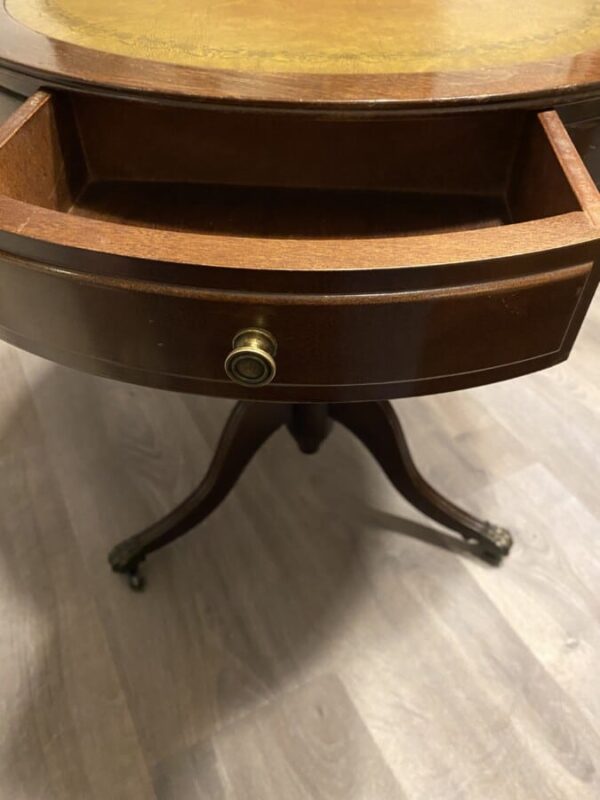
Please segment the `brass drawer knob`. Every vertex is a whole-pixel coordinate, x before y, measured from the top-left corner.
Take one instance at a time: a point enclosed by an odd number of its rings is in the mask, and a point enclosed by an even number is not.
[[[277,343],[274,337],[267,331],[255,328],[249,328],[238,332],[233,338],[232,349],[225,361],[225,370],[229,378],[236,383],[246,386],[263,386],[269,384],[273,379],[276,373],[276,364],[274,358],[277,351]]]

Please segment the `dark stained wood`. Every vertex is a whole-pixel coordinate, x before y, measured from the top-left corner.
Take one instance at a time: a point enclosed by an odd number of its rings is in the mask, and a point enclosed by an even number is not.
[[[92,179],[128,181],[187,182],[251,186],[338,189],[397,190],[434,193],[495,194],[503,190],[526,121],[536,116],[516,111],[448,115],[443,118],[389,116],[378,121],[359,115],[347,117],[336,115],[279,115],[258,111],[223,108],[191,108],[178,105],[132,102],[95,96],[72,94],[73,119],[84,147]]]
[[[580,121],[574,121],[566,126],[570,136],[581,155],[587,169],[598,187],[600,183],[600,109],[595,108],[592,113],[592,116],[587,117]]]
[[[316,453],[323,442],[327,437],[331,427],[331,420],[328,406],[324,404],[296,404],[291,407],[291,413],[288,422],[288,429],[303,453],[308,454]]]
[[[328,295],[231,294],[187,289],[171,290],[163,285],[135,282],[124,285],[103,278],[85,282],[76,274],[33,267],[22,261],[0,261],[3,294],[0,308],[3,336],[18,345],[65,364],[139,383],[210,394],[271,400],[295,398],[316,401],[417,394],[475,385],[557,363],[569,354],[564,344],[586,283],[593,279],[590,263],[513,280],[439,290],[333,298]],[[250,389],[229,383],[223,367],[234,333],[247,326],[263,326],[278,338],[277,377],[272,385]]]
[[[227,496],[256,452],[275,431],[289,420],[289,410],[285,404],[240,403],[236,406],[225,427],[209,470],[200,484],[185,500],[166,516],[146,529],[115,546],[108,557],[111,567],[116,572],[128,574],[134,588],[141,588],[142,577],[138,574],[138,566],[151,553],[171,543],[182,536],[212,513]]]
[[[594,98],[600,91],[600,59],[597,52],[472,72],[410,75],[260,75],[151,63],[53,42],[0,15],[0,83],[26,95],[41,86],[89,92],[91,97],[37,94],[0,131],[0,335],[21,347],[98,374],[163,388],[275,401],[359,401],[451,390],[516,376],[566,359],[598,282],[599,193],[558,116],[548,109],[562,98]],[[372,584],[378,563],[386,562],[384,577],[370,604],[381,614],[384,625],[370,610],[358,639],[330,645],[344,656],[381,641],[408,608],[419,624],[403,626],[371,697],[380,705],[370,722],[389,763],[436,766],[444,784],[459,794],[467,784],[489,791],[490,772],[480,768],[508,729],[507,748],[500,756],[512,753],[521,731],[543,730],[536,753],[550,741],[548,769],[516,760],[516,780],[500,788],[507,795],[594,792],[592,754],[594,742],[582,716],[567,708],[575,727],[547,709],[565,708],[564,697],[540,678],[539,661],[523,659],[523,603],[503,595],[502,613],[513,619],[518,637],[496,625],[502,644],[496,653],[488,621],[494,617],[492,605],[478,616],[475,634],[463,622],[481,605],[481,592],[468,592],[463,607],[430,577],[437,567],[455,586],[465,586],[458,566],[428,558],[427,570],[415,569],[415,555],[404,549],[397,563],[408,565],[404,594],[387,593],[387,580],[402,586],[387,541],[384,549],[352,564],[322,539],[314,549],[302,536],[293,555],[282,562],[283,594],[306,600],[313,612],[317,571],[329,546],[334,568],[324,571],[319,599],[335,595],[340,601],[335,576],[365,575]],[[198,646],[197,625],[179,626],[194,633],[178,645],[176,636],[155,637],[155,616],[138,606],[110,642],[110,651],[129,654],[122,684],[145,751],[154,765],[192,744],[217,740],[215,757],[229,792],[245,797],[258,753],[268,779],[273,774],[268,756],[279,746],[274,798],[289,785],[289,763],[309,787],[318,751],[341,742],[343,774],[357,776],[358,791],[375,788],[375,796],[397,796],[396,785],[352,710],[329,685],[309,698],[309,716],[300,721],[308,748],[271,733],[262,737],[261,720],[240,738],[215,734],[205,723],[218,717],[232,686],[242,686],[265,701],[282,663],[298,667],[298,651],[288,647],[288,632],[305,629],[306,639],[327,646],[322,615],[280,612],[268,587],[284,520],[303,527],[298,498],[276,492],[277,474],[262,479],[274,498],[277,534],[246,539],[239,555],[241,569],[228,571],[228,549],[183,560],[165,583],[206,611],[205,641]],[[265,326],[278,337],[277,382],[255,391],[229,384],[222,368],[234,332],[249,325]],[[383,410],[377,422],[355,407],[340,408],[338,418],[368,443],[396,483],[415,483],[403,438]],[[49,754],[51,792],[80,796],[90,787],[104,795],[93,749],[100,740],[72,704],[86,762],[72,774],[57,736],[41,735],[41,749]],[[433,692],[431,675],[462,674],[470,641],[474,664],[488,657],[485,673],[514,701],[514,687],[533,692],[532,714],[489,702],[489,681],[471,670],[469,686],[486,699],[476,725],[472,721],[472,690],[465,705],[457,693]],[[56,718],[56,691],[39,713],[39,691],[31,704],[19,702],[10,747]],[[456,753],[433,738],[429,721],[454,701],[446,739],[466,753],[474,742],[473,775],[452,773]],[[289,425],[307,451],[326,435],[322,405],[312,405]],[[571,653],[574,618],[553,627],[557,635],[548,662],[560,684],[564,670],[565,640]],[[114,524],[114,515],[72,492],[90,525],[81,525],[83,540]],[[353,663],[343,675],[361,705],[361,691],[376,659]],[[262,405],[249,450],[272,422],[287,419],[285,407]],[[43,773],[17,763],[15,787],[43,793]],[[237,611],[251,593],[245,578],[261,583],[263,609],[246,620]],[[408,794],[425,795],[440,788],[436,769],[421,769]],[[62,413],[65,387],[55,393],[44,380],[35,383],[43,421],[54,396]],[[427,489],[423,510],[442,521],[458,511]],[[155,642],[156,686],[135,661],[149,640]],[[304,697],[278,715],[275,734],[293,729]],[[338,782],[338,770],[324,783],[330,795],[351,796],[352,781]],[[198,595],[199,586],[227,585],[225,603]],[[403,687],[395,703],[411,717],[409,726],[388,714],[393,689]],[[96,536],[95,553],[83,572],[102,582],[95,557],[104,548]],[[256,573],[247,554],[268,553],[269,569]],[[92,389],[81,411],[79,434],[88,432]],[[411,682],[398,679],[397,664],[417,677],[417,692],[404,690]],[[158,708],[139,695],[137,680],[159,697]],[[53,588],[66,586],[64,564],[56,561]],[[541,506],[545,520],[556,493],[553,481]],[[514,476],[513,490],[526,492],[527,469]],[[27,546],[15,563],[27,584]],[[218,797],[220,778],[195,788]],[[138,768],[130,793],[148,792]],[[343,716],[322,717],[330,696]],[[64,434],[52,457],[64,468]],[[249,449],[234,452],[235,479]],[[115,697],[109,684],[85,696]],[[351,750],[360,768],[348,771],[343,760]],[[111,607],[105,619],[121,619],[125,605]],[[574,528],[571,507],[556,516]],[[91,663],[95,643],[78,651]],[[227,655],[212,669],[211,652]],[[201,494],[209,508],[219,493]],[[54,674],[68,676],[72,658]],[[143,723],[161,718],[160,731]],[[69,471],[56,469],[68,487]],[[313,662],[315,670],[328,669],[325,661]],[[504,403],[512,420],[514,399]],[[110,415],[99,428],[110,433]],[[257,797],[267,781],[256,780]]]
[[[56,111],[40,106],[42,121],[32,120],[26,128],[36,127],[37,144],[74,139],[73,149],[85,151],[87,173],[71,210],[81,216],[160,229],[268,237],[379,236],[476,228],[532,219],[578,210],[579,206],[537,118],[516,112],[378,121],[273,117],[267,115],[128,103],[94,97],[75,96],[70,120],[65,109],[67,98],[53,100]],[[515,214],[508,203],[507,189],[517,178],[535,200],[527,206],[518,198]],[[79,163],[81,155],[62,144],[63,159]],[[535,167],[536,151],[546,153],[543,172]],[[13,172],[23,173],[12,152]],[[524,151],[515,171],[515,154]],[[29,163],[29,155],[25,147],[21,157]]]
[[[0,129],[0,266],[3,282],[0,325],[6,339],[59,362],[108,376],[165,388],[252,399],[316,401],[376,399],[464,388],[542,368],[566,358],[597,282],[598,192],[556,113],[513,112],[429,119],[409,118],[372,123],[315,119],[278,125],[261,115],[215,112],[215,130],[211,130],[207,111],[41,93],[25,103]],[[236,331],[252,326],[269,329],[279,343],[275,383],[251,390],[230,383],[222,366]],[[118,132],[119,115],[132,123]],[[382,154],[392,150],[388,172]]]
[[[7,118],[17,111],[20,105],[22,105],[23,100],[19,96],[0,89],[0,123],[4,123]]]
[[[330,406],[330,413],[333,419],[343,425],[361,440],[377,461],[393,485],[404,498],[423,513],[437,522],[458,532],[468,541],[477,543],[485,557],[497,563],[508,554],[512,546],[512,538],[507,530],[478,519],[440,494],[423,478],[413,459],[400,422],[390,403],[381,401],[372,403],[354,403],[334,404]]]
[[[9,797],[73,800],[113,797],[117,785],[123,800],[148,800],[154,796],[144,772],[155,777],[158,800],[231,800],[231,775],[243,800],[265,800],[265,785],[272,787],[273,800],[290,799],[290,762],[299,778],[318,775],[318,787],[339,787],[343,800],[353,796],[346,779],[356,775],[356,799],[374,786],[363,782],[386,761],[412,799],[469,795],[497,800],[597,800],[600,790],[594,755],[600,751],[600,697],[596,687],[600,646],[598,453],[600,449],[600,303],[594,302],[572,358],[558,368],[478,390],[396,403],[419,466],[434,485],[479,514],[514,526],[519,543],[499,572],[475,561],[455,539],[405,504],[361,445],[339,428],[316,457],[301,457],[289,436],[280,431],[261,451],[221,510],[196,532],[148,562],[149,592],[136,597],[106,568],[105,553],[118,540],[174,507],[208,465],[230,403],[128,386],[63,369],[1,344],[3,627],[1,662],[5,703],[1,790]],[[339,675],[353,706],[326,683],[322,718],[308,695],[324,675]],[[362,719],[379,752],[362,745]],[[218,747],[215,787],[209,750]],[[350,751],[359,765],[355,773],[343,758]],[[376,800],[396,797],[377,784]],[[244,779],[249,775],[258,783],[254,798]],[[301,687],[291,706],[288,691]],[[314,732],[322,722],[328,735]]]
[[[71,213],[82,217],[151,229],[209,234],[271,238],[317,239],[335,237],[402,236],[496,227],[510,222],[504,198],[469,195],[438,194],[434,195],[404,192],[381,191],[261,188],[194,183],[97,181],[87,186],[70,209]]]
[[[389,174],[380,155],[373,157],[372,128],[348,122],[334,126],[313,121],[312,128],[299,128],[303,140],[310,129],[311,144],[303,154],[296,151],[298,134],[293,125],[283,129],[277,151],[272,148],[274,133],[264,141],[262,128],[240,116],[223,129],[219,142],[203,139],[203,118],[181,109],[164,109],[162,114],[141,117],[159,126],[160,136],[135,124],[140,105],[127,103],[120,106],[123,119],[131,117],[133,134],[114,137],[114,114],[104,126],[102,116],[79,115],[80,103],[75,103],[75,118],[84,128],[75,130],[63,108],[65,101],[41,93],[30,99],[0,130],[0,153],[7,146],[0,199],[0,231],[21,236],[20,249],[3,248],[27,257],[26,241],[37,240],[38,256],[53,262],[43,251],[50,244],[139,259],[197,264],[202,286],[209,285],[215,270],[201,270],[203,265],[257,269],[252,286],[266,267],[281,271],[343,270],[342,280],[353,282],[348,270],[448,263],[462,263],[541,252],[547,256],[558,248],[598,238],[585,215],[598,196],[578,191],[587,176],[575,149],[566,136],[554,158],[549,150],[542,172],[527,155],[519,162],[524,178],[538,195],[538,209],[530,203],[526,214],[536,225],[484,231],[469,230],[452,236],[427,234],[427,225],[444,229],[457,213],[452,206],[472,202],[473,195],[489,198],[499,206],[510,203],[514,158],[535,133],[543,144],[552,134],[545,125],[552,113],[529,119],[525,136],[519,136],[524,119],[513,116],[459,116],[431,128],[427,120],[377,125],[380,148],[396,148]],[[322,224],[321,236],[312,241],[309,235],[282,240],[256,235],[201,235],[194,230],[164,234],[159,221],[169,213],[170,195],[161,198],[157,189],[149,187],[149,199],[141,210],[127,209],[117,195],[112,215],[117,221],[135,223],[136,213],[157,230],[83,218],[76,211],[87,195],[78,193],[68,217],[38,203],[33,179],[28,199],[24,187],[31,175],[30,161],[39,166],[44,153],[52,176],[63,168],[79,177],[81,191],[104,181],[183,181],[186,162],[191,166],[186,183],[232,185],[235,173],[241,185],[299,187],[310,189],[358,189],[398,191],[401,196],[418,192],[432,198],[433,217],[429,222],[421,215],[425,228],[408,238],[389,236],[326,236],[326,219]],[[232,174],[227,157],[249,139],[249,162],[262,158],[261,171],[241,165]],[[193,126],[183,137],[175,138],[170,156],[163,145],[179,127]],[[207,143],[210,158],[192,156],[193,132],[197,132],[196,153]],[[341,147],[342,157],[335,156],[335,141],[341,137],[351,149]],[[296,209],[310,214],[310,201],[300,199]],[[487,200],[481,206],[482,221],[491,220]],[[554,208],[548,207],[547,188],[557,193]],[[141,263],[128,265],[127,275],[140,274]],[[105,149],[113,145],[122,152],[111,160]],[[371,175],[361,162],[374,160],[377,167]],[[56,211],[67,210],[61,197],[54,203]],[[453,202],[441,203],[435,198],[451,194]],[[289,175],[285,167],[291,161],[298,162]],[[471,217],[468,225],[479,228],[478,219]],[[88,257],[80,253],[73,256],[74,263]],[[158,153],[158,166],[152,164],[151,153]],[[219,158],[226,166],[208,167]],[[544,216],[559,211],[566,212],[555,218]],[[99,213],[106,216],[107,197]],[[173,269],[168,280],[178,280]],[[80,166],[85,152],[85,172]],[[177,154],[183,148],[183,163]],[[131,153],[132,167],[125,154]]]
[[[386,401],[377,402],[332,404],[238,403],[231,414],[219,441],[215,455],[203,480],[173,511],[149,527],[117,544],[108,555],[113,571],[126,575],[132,588],[138,590],[144,587],[144,579],[138,570],[148,555],[170,544],[204,521],[226,497],[255,453],[279,427],[286,424],[303,453],[316,453],[329,432],[332,420],[339,422],[361,440],[378,462],[394,486],[411,504],[439,523],[459,533],[469,542],[477,544],[480,555],[496,564],[511,551],[512,539],[507,530],[476,518],[438,493],[420,474],[413,460],[400,423],[390,403]]]

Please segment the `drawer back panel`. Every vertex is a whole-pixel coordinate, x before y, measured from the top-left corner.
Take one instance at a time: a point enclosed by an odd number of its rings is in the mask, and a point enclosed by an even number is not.
[[[260,112],[171,107],[81,96],[73,98],[75,112],[90,171],[97,179],[112,180],[176,181],[294,187],[401,189],[405,191],[495,194],[503,193],[521,133],[524,116],[518,112],[452,115],[441,118],[387,118],[376,121],[363,118],[312,118]]]

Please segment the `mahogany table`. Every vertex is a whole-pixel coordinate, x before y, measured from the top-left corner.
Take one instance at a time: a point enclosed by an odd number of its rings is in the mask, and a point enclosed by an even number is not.
[[[461,389],[523,375],[567,359],[599,279],[600,5],[582,0],[509,0],[495,4],[469,0],[305,0],[301,4],[278,0],[154,0],[0,0],[0,103],[17,108],[0,127],[0,335],[9,342],[63,364],[108,377],[166,389],[238,398],[207,476],[197,490],[166,518],[114,548],[109,563],[140,589],[139,565],[149,553],[180,536],[207,516],[226,495],[258,447],[280,426],[287,426],[304,452],[315,452],[336,420],[362,439],[402,495],[432,518],[472,541],[480,554],[496,562],[509,552],[512,538],[504,529],[476,519],[437,493],[418,473],[388,399]]]

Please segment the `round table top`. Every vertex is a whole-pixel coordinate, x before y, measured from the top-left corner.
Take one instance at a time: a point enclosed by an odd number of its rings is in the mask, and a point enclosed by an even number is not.
[[[187,94],[215,100],[334,104],[471,102],[575,92],[600,83],[600,3],[593,0],[511,0],[495,3],[476,0],[271,0],[111,0],[5,0],[0,16],[0,61],[32,74],[44,71],[61,80],[92,82],[117,88],[171,94]]]

